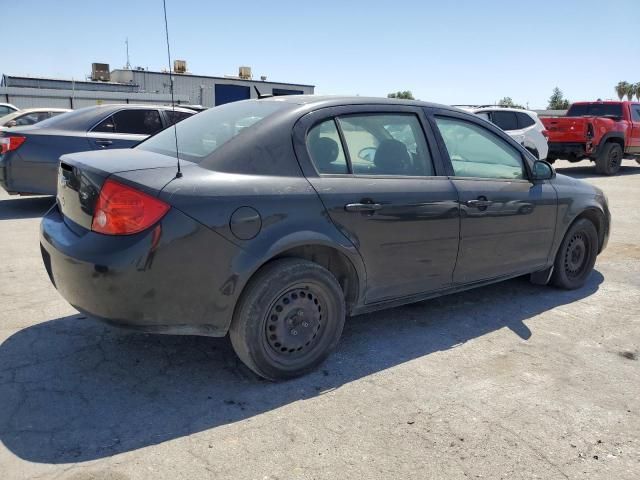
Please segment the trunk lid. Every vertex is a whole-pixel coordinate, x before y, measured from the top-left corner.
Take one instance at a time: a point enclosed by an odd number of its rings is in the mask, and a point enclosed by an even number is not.
[[[68,226],[78,234],[90,230],[96,203],[105,180],[110,177],[120,182],[131,186],[150,195],[157,196],[164,186],[175,177],[177,170],[175,157],[133,149],[118,149],[109,151],[83,152],[63,155],[60,160],[57,189],[57,204]],[[189,162],[181,161],[181,166],[194,165]]]
[[[540,119],[549,135],[548,142],[578,143],[584,143],[588,141],[587,134],[588,125],[592,119],[588,117],[549,117]]]

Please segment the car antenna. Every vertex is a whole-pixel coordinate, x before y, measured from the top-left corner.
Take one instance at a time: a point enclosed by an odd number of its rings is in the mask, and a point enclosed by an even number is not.
[[[176,152],[177,168],[176,178],[181,178],[182,176],[180,164],[179,151],[178,144],[177,125],[175,112],[174,89],[174,83],[172,71],[171,60],[170,48],[167,17],[166,0],[163,0],[164,18],[167,49],[168,60],[169,68],[170,88],[173,117],[174,122],[173,125],[175,141]]]
[[[273,94],[262,94],[259,90],[255,84],[254,87],[254,88],[256,92],[258,99],[269,98],[273,97]]]

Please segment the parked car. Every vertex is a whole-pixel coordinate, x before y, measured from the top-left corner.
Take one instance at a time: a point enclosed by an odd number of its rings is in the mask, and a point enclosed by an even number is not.
[[[640,159],[640,102],[618,101],[599,101],[595,102],[577,102],[571,105],[565,117],[546,117],[541,120],[549,132],[549,159],[551,163],[558,159],[565,159],[575,163],[586,158],[595,162],[596,171],[601,174],[614,175],[618,172],[625,154]]]
[[[15,127],[32,125],[72,110],[68,109],[54,108],[32,108],[30,109],[24,109],[11,113],[0,118],[0,130],[6,130]]]
[[[547,131],[535,112],[523,109],[502,107],[493,106],[469,107],[464,108],[495,124],[522,145],[540,160],[546,159],[548,154]]]
[[[257,374],[272,380],[296,377],[319,365],[338,343],[346,316],[422,300],[526,274],[535,282],[574,290],[585,283],[608,240],[610,217],[604,193],[590,184],[555,173],[548,163],[538,160],[495,125],[458,109],[416,101],[346,97],[291,96],[229,103],[193,116],[176,126],[180,172],[178,176],[174,129],[159,133],[133,149],[69,154],[61,158],[56,205],[42,218],[40,242],[44,264],[54,286],[78,310],[96,318],[148,332],[224,336],[228,332],[237,355]]]
[[[21,193],[54,195],[56,191],[56,184],[59,159],[63,154],[81,151],[131,147],[172,124],[194,114],[192,110],[163,106],[123,104],[93,106],[65,113],[30,126],[12,128],[8,131],[0,132],[0,184],[8,193]]]
[[[0,117],[19,111],[19,108],[12,104],[8,103],[0,103]]]

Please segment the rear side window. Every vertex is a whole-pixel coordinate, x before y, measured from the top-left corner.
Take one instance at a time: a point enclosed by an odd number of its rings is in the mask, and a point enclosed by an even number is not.
[[[524,179],[525,175],[522,158],[519,152],[501,138],[492,132],[473,123],[449,117],[436,117],[436,123],[443,139],[452,164],[455,176],[462,177],[472,177],[502,179]]]
[[[492,119],[493,123],[505,131],[514,130],[518,129],[518,124],[515,112],[505,111],[492,111]]]
[[[108,117],[92,130],[96,132],[104,132],[129,134],[152,135],[163,129],[159,112],[156,110],[131,109],[133,110],[122,110]]]
[[[323,122],[313,127],[309,132],[307,138],[307,145],[310,156],[319,173],[324,174],[344,174],[348,173],[348,167],[335,121],[332,119]]]
[[[192,114],[190,113],[178,111],[166,110],[165,113],[169,122],[169,125],[172,125],[191,116]]]
[[[422,128],[416,114],[365,114],[341,117],[337,119],[343,134],[351,165],[352,173],[361,175],[402,176],[434,176],[434,170],[432,160]]]
[[[516,115],[519,129],[527,128],[528,127],[532,126],[535,124],[535,120],[527,114],[518,112]]]

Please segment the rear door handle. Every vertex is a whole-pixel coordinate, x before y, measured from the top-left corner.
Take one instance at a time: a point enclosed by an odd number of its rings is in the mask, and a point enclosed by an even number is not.
[[[465,202],[465,205],[470,207],[477,208],[485,208],[491,205],[492,205],[493,202],[485,199],[485,200],[480,199],[476,199],[474,200],[469,200]]]
[[[349,212],[356,212],[377,211],[383,209],[383,205],[378,203],[353,203],[345,205],[345,210]]]
[[[111,140],[102,139],[98,139],[94,141],[97,145],[104,148],[109,146],[112,145],[113,141]]]

